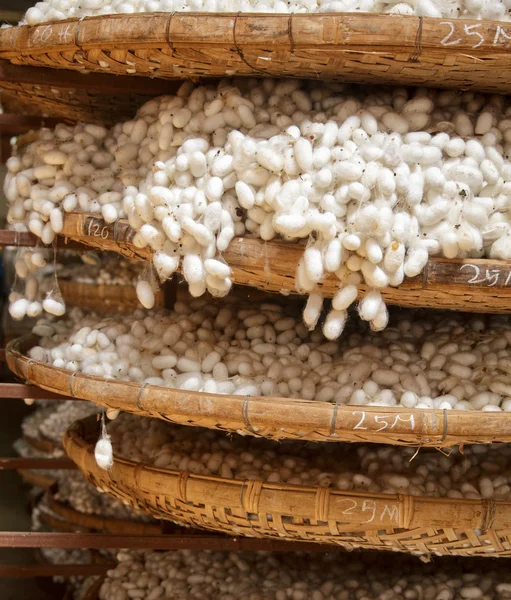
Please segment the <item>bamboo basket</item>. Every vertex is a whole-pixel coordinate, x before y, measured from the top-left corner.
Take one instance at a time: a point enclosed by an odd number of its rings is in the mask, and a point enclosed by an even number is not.
[[[511,503],[491,500],[470,500],[345,492],[325,488],[271,483],[255,480],[241,481],[153,467],[116,457],[111,471],[100,470],[94,458],[94,445],[100,432],[95,419],[85,419],[74,424],[64,435],[64,448],[92,484],[115,497],[158,518],[187,522],[191,525],[236,536],[262,537],[340,545],[350,550],[359,548],[397,551],[418,554],[478,556],[511,556],[509,533],[511,525]]]
[[[117,75],[131,75],[156,78],[177,78],[222,77],[228,75],[298,77],[339,80],[345,82],[452,87],[505,93],[511,91],[511,72],[509,24],[504,22],[398,16],[394,15],[354,13],[318,14],[172,13],[108,15],[2,29],[0,33],[0,57],[15,64]]]
[[[46,495],[46,504],[52,513],[54,513],[66,528],[67,531],[97,531],[115,534],[146,535],[155,535],[163,533],[163,525],[155,522],[149,523],[127,519],[122,519],[91,514],[87,514],[76,510],[70,506],[56,499],[54,493],[48,491]]]
[[[43,84],[14,81],[0,81],[0,87],[2,98],[7,100],[12,108],[11,112],[23,114],[49,116],[56,117],[67,122],[81,121],[113,125],[120,121],[132,118],[137,109],[154,96],[129,93],[109,93],[78,87],[65,89]]]
[[[421,275],[407,279],[397,288],[385,288],[381,293],[387,304],[416,308],[422,307],[474,312],[511,314],[511,261],[483,259],[455,259],[431,258]],[[232,279],[235,284],[254,287],[269,292],[296,293],[294,283],[296,266],[306,247],[302,244],[279,241],[265,242],[259,239],[247,238],[235,238],[222,255],[232,269]],[[126,221],[121,220],[113,224],[107,224],[102,220],[85,213],[70,213],[65,216],[63,230],[60,235],[101,250],[116,252],[133,259],[150,260],[152,251],[148,248],[138,249],[132,242],[135,232]],[[339,281],[331,275],[318,286],[326,297],[333,297],[339,286]],[[361,297],[365,292],[365,287],[361,286],[359,292]]]
[[[511,412],[456,411],[452,410],[391,408],[343,405],[294,399],[202,393],[102,378],[72,372],[30,359],[24,353],[34,342],[34,338],[20,338],[9,343],[6,349],[6,358],[9,368],[20,378],[47,390],[77,399],[89,400],[97,404],[147,417],[154,417],[177,424],[215,429],[277,440],[290,439],[337,442],[369,442],[399,445],[445,447],[474,443],[511,442]]]
[[[82,283],[59,279],[58,283],[62,295],[67,305],[76,306],[86,311],[91,311],[100,314],[110,314],[114,313],[125,314],[130,314],[141,307],[136,294],[136,290],[134,285],[102,285]],[[164,306],[164,294],[160,289],[155,295],[155,309],[162,309]]]
[[[37,451],[47,454],[53,454],[54,451],[59,450],[62,452],[62,445],[48,438],[43,437],[35,438],[29,435],[23,434],[22,439],[32,448]]]
[[[18,469],[17,471],[24,481],[28,484],[32,486],[38,487],[45,490],[50,488],[55,485],[56,481],[55,478],[45,474],[38,471],[31,470],[25,469]]]
[[[44,490],[48,490],[57,484],[56,478],[40,470],[22,469],[17,469],[18,473],[27,484],[40,488]],[[56,450],[60,450],[63,455],[63,449],[61,445],[47,438],[36,438],[23,434],[22,437],[23,441],[34,450],[46,454],[51,454]]]
[[[105,581],[105,577],[98,577],[96,581],[87,590],[81,597],[80,600],[99,600],[99,594],[101,587]]]

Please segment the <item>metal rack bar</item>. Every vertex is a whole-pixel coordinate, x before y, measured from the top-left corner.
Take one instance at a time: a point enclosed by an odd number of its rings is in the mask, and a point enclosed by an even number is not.
[[[81,576],[105,575],[108,570],[115,567],[115,563],[107,564],[69,564],[61,565],[57,564],[39,565],[4,565],[0,566],[0,578],[22,578],[45,577],[51,577],[58,576],[62,577]]]
[[[341,546],[333,546],[308,542],[291,542],[262,538],[252,538],[248,537],[232,538],[215,534],[179,535],[126,535],[93,533],[14,532],[0,532],[0,548],[77,548],[92,549],[115,548],[138,549],[172,550],[189,549],[194,550],[235,551],[239,550],[288,552],[293,551],[320,552],[346,552]]]
[[[71,398],[45,390],[41,388],[31,385],[16,383],[0,383],[0,399],[22,399],[26,398],[52,400],[70,400]],[[72,400],[79,400],[78,397]]]
[[[39,245],[42,247],[51,248],[48,246],[43,246],[40,239],[30,232],[20,232],[9,230],[0,230],[0,247],[8,246],[25,247],[33,247]],[[59,236],[54,243],[56,243],[58,248],[71,249],[78,250],[76,251],[90,252],[90,247],[75,241],[69,240]]]
[[[77,468],[76,464],[70,459],[66,457],[50,458],[24,457],[7,457],[3,458],[0,458],[0,471],[5,470],[30,469],[40,470],[49,469],[73,470]]]

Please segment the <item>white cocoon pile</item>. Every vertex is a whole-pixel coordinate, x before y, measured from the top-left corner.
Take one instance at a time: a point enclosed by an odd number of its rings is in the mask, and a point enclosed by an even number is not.
[[[9,158],[4,190],[10,204],[8,222],[27,227],[46,242],[62,229],[63,211],[79,210],[100,214],[109,222],[125,217],[136,232],[133,244],[153,250],[156,272],[162,282],[181,267],[192,295],[198,297],[208,291],[215,297],[225,297],[232,285],[230,269],[221,258],[234,237],[249,235],[267,241],[276,238],[307,242],[296,272],[296,288],[300,293],[318,295],[317,287],[330,272],[338,278],[340,292],[346,287],[350,290],[337,298],[335,310],[347,310],[354,288],[364,284],[372,291],[402,284],[404,277],[415,277],[423,270],[430,256],[511,258],[511,109],[502,96],[487,96],[470,92],[352,87],[334,82],[323,86],[295,80],[222,80],[216,87],[184,83],[175,96],[164,96],[145,103],[133,119],[109,129],[87,123],[40,130],[40,139],[27,146],[22,155]],[[387,316],[384,309],[360,311],[376,331],[384,328]],[[317,300],[312,300],[304,317],[308,327],[314,327]],[[143,306],[153,306],[150,290],[138,290]],[[421,15],[436,4],[431,0],[421,0]],[[331,340],[343,327],[327,327]],[[18,264],[17,272],[29,271],[27,265]],[[23,304],[14,314],[27,312]]]
[[[139,312],[129,316],[104,318],[87,316],[73,308],[69,319],[52,322],[40,319],[33,332],[41,337],[40,344],[29,351],[30,357],[57,367],[101,377],[211,393],[286,397],[353,405],[386,406],[494,411],[511,411],[511,352],[511,324],[508,317],[475,317],[470,320],[462,316],[431,311],[424,317],[397,311],[386,330],[379,334],[356,327],[347,327],[341,342],[328,341],[330,335],[344,328],[346,316],[344,309],[331,310],[320,327],[310,333],[298,314],[302,304],[289,302],[285,306],[257,302],[238,305],[225,299],[215,302],[199,299],[176,303],[172,312],[155,313],[147,316]],[[364,316],[372,319],[371,326],[378,330],[387,325],[388,313],[377,292],[372,292],[360,303]],[[321,320],[321,297],[313,294],[308,301],[307,317]]]

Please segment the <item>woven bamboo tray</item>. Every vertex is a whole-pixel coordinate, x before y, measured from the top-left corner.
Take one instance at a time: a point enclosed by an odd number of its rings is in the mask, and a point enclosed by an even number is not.
[[[415,308],[422,307],[474,312],[511,314],[511,261],[483,259],[454,259],[432,258],[419,276],[408,278],[397,288],[387,288],[381,291],[387,304]],[[294,285],[296,266],[304,250],[304,245],[275,241],[267,242],[251,238],[235,238],[222,255],[232,269],[232,278],[235,284],[249,286],[270,292],[296,293]],[[113,224],[106,224],[103,220],[84,213],[70,213],[65,215],[63,231],[60,235],[101,250],[117,252],[130,258],[146,260],[151,259],[151,250],[147,248],[141,249],[131,244],[135,233],[126,221],[119,221]],[[319,286],[326,297],[333,297],[339,286],[339,281],[332,274]],[[361,285],[360,296],[364,294],[365,288]]]
[[[80,121],[100,123],[107,125],[113,125],[120,121],[132,118],[137,109],[152,97],[143,95],[126,93],[108,93],[82,88],[61,89],[48,85],[11,81],[0,81],[1,96],[9,100],[14,112],[23,114],[51,116],[67,121]]]
[[[82,283],[59,279],[58,281],[60,290],[67,305],[76,306],[86,311],[90,311],[102,314],[110,314],[114,313],[129,314],[142,307],[141,306],[136,295],[135,285],[102,285]],[[164,294],[160,289],[155,295],[155,309],[162,309],[164,306]]]
[[[26,469],[18,469],[17,471],[24,481],[28,484],[45,490],[50,488],[55,485],[56,479],[39,471],[30,470]]]
[[[392,408],[338,405],[332,403],[280,398],[210,394],[100,378],[55,367],[28,358],[25,353],[34,343],[34,338],[20,338],[9,343],[6,349],[6,359],[9,367],[18,377],[44,389],[78,399],[88,400],[104,406],[148,417],[154,417],[178,424],[230,431],[273,439],[294,439],[337,442],[341,441],[385,443],[399,445],[445,447],[469,443],[511,442],[511,412],[456,411],[452,410]]]
[[[81,597],[80,600],[99,600],[99,594],[101,587],[105,581],[105,577],[98,577],[96,581],[87,590]]]
[[[0,57],[15,64],[90,72],[162,78],[190,78],[244,75],[290,76],[364,83],[392,83],[402,85],[424,85],[506,92],[511,91],[511,30],[508,23],[459,19],[442,19],[356,13],[311,14],[173,13],[113,15],[10,28],[0,30]]]
[[[56,478],[38,470],[22,469],[18,469],[17,472],[27,484],[47,490],[56,484]],[[22,438],[26,444],[35,450],[47,454],[51,454],[54,450],[59,449],[63,451],[62,446],[47,438],[36,438],[23,434]]]
[[[509,533],[511,526],[511,502],[469,500],[344,492],[325,488],[269,483],[254,480],[242,481],[193,474],[188,472],[157,468],[117,457],[110,472],[98,468],[94,455],[94,446],[100,432],[95,419],[85,419],[74,424],[64,435],[64,448],[92,484],[115,497],[158,518],[174,520],[236,536],[263,537],[341,545],[348,549],[363,548],[438,555],[495,556],[511,556]]]
[[[128,519],[123,519],[83,513],[56,499],[54,493],[48,491],[46,495],[46,505],[59,519],[66,528],[67,531],[97,531],[115,534],[148,535],[154,535],[163,533],[163,525],[155,522],[149,523]]]
[[[29,435],[23,434],[22,439],[32,448],[37,451],[47,454],[52,454],[56,450],[62,451],[62,445],[48,438],[42,437],[35,438]]]

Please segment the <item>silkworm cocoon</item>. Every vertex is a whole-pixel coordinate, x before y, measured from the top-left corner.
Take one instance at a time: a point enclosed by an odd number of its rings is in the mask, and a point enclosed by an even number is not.
[[[145,223],[140,229],[138,233],[145,243],[150,246],[153,250],[158,251],[162,250],[165,242],[165,237],[163,232],[159,228],[154,225],[147,223]]]
[[[423,248],[420,247],[416,248],[412,248],[409,253],[405,261],[404,266],[404,272],[407,277],[413,277],[421,273],[425,266],[428,261],[429,256],[427,251]]]
[[[201,258],[198,254],[189,254],[183,257],[183,274],[185,278],[188,283],[193,284],[199,283],[205,281],[206,275],[203,262]]]
[[[346,262],[346,267],[351,271],[360,271],[362,266],[363,258],[357,255],[351,255]]]
[[[486,159],[481,162],[480,167],[481,172],[484,178],[488,184],[492,185],[497,183],[499,179],[499,172],[497,168],[493,162],[487,159]]]
[[[407,188],[406,199],[408,205],[412,206],[416,206],[422,201],[424,193],[424,175],[422,171],[417,171],[410,174]]]
[[[283,169],[284,165],[284,161],[283,156],[276,151],[270,147],[266,147],[262,146],[257,149],[255,157],[258,163],[263,167],[269,171],[276,174],[280,173]],[[312,154],[311,155],[311,170],[312,168]],[[295,153],[296,151],[296,145],[295,147]]]
[[[487,133],[491,130],[493,123],[493,116],[491,112],[482,112],[478,117],[476,122],[475,131],[475,135],[483,135]]]
[[[142,193],[138,193],[135,198],[134,204],[136,213],[143,222],[148,223],[152,221],[154,216],[152,203],[146,195]]]
[[[102,437],[96,444],[94,451],[94,454],[96,462],[99,467],[104,470],[110,470],[113,466],[113,450],[111,442],[110,436],[107,435],[106,437]]]
[[[360,302],[358,308],[359,314],[361,319],[367,321],[372,321],[377,315],[381,305],[383,302],[380,291],[375,290],[367,292]]]
[[[399,268],[403,264],[406,250],[405,245],[397,241],[393,241],[386,249],[383,261],[383,266],[387,273],[395,273]]]
[[[312,293],[309,297],[303,312],[303,319],[305,324],[309,330],[313,330],[317,323],[321,314],[323,303],[323,298],[320,294],[316,293]]]
[[[384,126],[390,130],[398,133],[403,134],[407,133],[409,129],[409,124],[406,118],[403,117],[396,113],[389,111],[382,116],[381,121]]]
[[[214,259],[208,259],[204,261],[204,267],[208,274],[218,278],[223,279],[231,275],[231,271],[230,267],[226,264],[218,260]]]
[[[215,297],[219,298],[225,296],[230,290],[232,286],[232,282],[230,278],[227,277],[223,279],[218,278],[208,274],[205,281],[209,292]]]
[[[330,340],[335,340],[339,338],[341,334],[344,329],[347,319],[347,312],[344,310],[336,310],[334,309],[329,312],[327,316],[322,330],[325,337]]]
[[[339,238],[335,238],[330,241],[327,247],[324,257],[324,264],[326,271],[331,272],[337,271],[340,267],[343,261],[344,255],[342,243]]]
[[[365,252],[368,260],[372,263],[376,264],[380,263],[383,257],[383,253],[381,248],[377,241],[372,238],[367,238],[365,245]]]
[[[28,275],[28,267],[26,263],[23,259],[16,259],[15,263],[15,267],[16,275],[22,279],[25,279]]]
[[[43,225],[42,221],[38,218],[31,218],[28,223],[28,227],[30,231],[31,232],[38,237],[41,238],[43,230]]]
[[[291,236],[295,235],[303,229],[306,224],[306,220],[303,215],[291,213],[281,213],[275,215],[272,220],[273,229],[282,234]]]
[[[24,318],[27,313],[28,308],[30,303],[27,299],[21,298],[9,304],[9,313],[14,320],[20,320]]]
[[[65,303],[61,302],[50,297],[47,297],[43,302],[43,309],[50,314],[57,316],[62,316],[65,312]]]
[[[155,297],[153,289],[150,283],[143,280],[139,280],[136,286],[136,290],[137,298],[144,308],[149,309],[153,308],[155,303]]]
[[[312,292],[316,284],[309,279],[306,272],[305,267],[303,256],[298,263],[295,278],[295,284],[296,290],[300,293],[304,294]]]
[[[350,234],[343,238],[342,243],[343,245],[346,249],[351,251],[355,251],[360,247],[361,241],[359,236],[355,234]]]
[[[113,204],[104,204],[101,209],[101,213],[103,218],[106,223],[114,223],[118,218],[118,212],[116,208]]]
[[[168,238],[173,242],[178,243],[181,241],[182,233],[181,227],[179,223],[175,219],[173,216],[169,215],[162,220],[161,225],[163,230]]]
[[[152,257],[153,264],[161,281],[165,281],[170,278],[175,271],[179,268],[180,258],[178,252],[170,254],[164,251],[158,252]]]
[[[339,288],[332,300],[332,305],[334,309],[339,311],[347,309],[356,299],[358,295],[358,290],[357,286],[353,285],[346,285]]]
[[[304,251],[304,265],[306,274],[310,281],[317,284],[324,276],[324,269],[321,249],[311,246]]]
[[[43,309],[41,303],[37,301],[32,301],[28,306],[26,312],[27,316],[31,318],[35,318],[41,314]]]
[[[49,245],[54,241],[55,237],[55,233],[52,227],[50,222],[48,221],[43,227],[42,231],[41,232],[41,239],[44,244]]]
[[[389,316],[387,308],[384,302],[382,301],[378,310],[374,318],[370,322],[371,330],[376,332],[384,330],[387,326],[389,320]]]
[[[361,267],[361,271],[368,286],[378,288],[385,288],[388,284],[388,276],[379,266],[372,263],[367,260],[363,260]]]
[[[36,166],[33,170],[33,174],[36,179],[41,180],[46,180],[46,179],[50,180],[54,178],[57,172],[56,166],[51,165],[42,165]]]
[[[511,258],[511,235],[507,234],[502,236],[492,244],[489,253],[490,257],[496,259],[507,260]]]
[[[31,276],[26,279],[25,288],[25,298],[31,302],[34,301],[37,295],[38,290],[39,286],[36,278]]]
[[[309,140],[305,138],[301,137],[295,142],[294,149],[295,158],[298,165],[302,172],[308,173],[308,172],[312,171],[313,165],[313,153],[312,146]]]
[[[242,181],[237,181],[235,185],[235,189],[238,199],[240,206],[245,209],[250,209],[254,206],[255,202],[255,195],[251,187]]]

